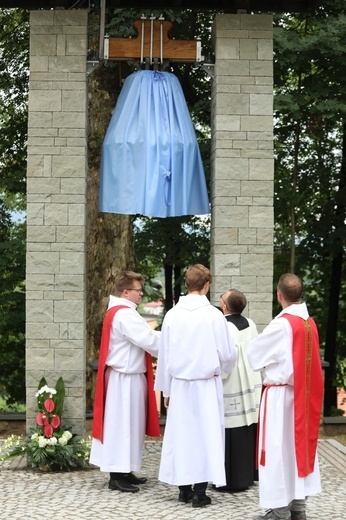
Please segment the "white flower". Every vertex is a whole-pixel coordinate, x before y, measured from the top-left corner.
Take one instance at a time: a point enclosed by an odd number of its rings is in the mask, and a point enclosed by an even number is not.
[[[37,397],[44,393],[48,391],[49,392],[50,390],[48,386],[46,385],[43,386],[39,389],[35,395]]]
[[[42,436],[39,436],[38,441],[39,447],[43,448],[44,447],[48,444],[48,439]]]
[[[44,393],[50,394],[50,397],[52,397],[52,395],[57,393],[56,389],[52,389],[46,385],[44,385],[39,389],[35,395],[35,397],[38,397]]]
[[[70,440],[72,437],[72,435],[70,431],[66,430],[62,435],[63,438],[67,440],[66,441]]]
[[[66,437],[62,436],[63,437],[60,437],[58,441],[60,445],[64,446],[67,445],[68,439],[67,441]]]
[[[48,439],[48,445],[56,445],[57,443],[57,438],[55,437],[50,437],[52,438]]]
[[[39,433],[34,433],[33,435],[32,433],[31,440],[33,440],[37,439],[39,435],[37,434]]]

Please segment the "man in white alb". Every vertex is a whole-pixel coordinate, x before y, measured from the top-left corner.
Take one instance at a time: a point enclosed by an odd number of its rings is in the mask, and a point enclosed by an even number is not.
[[[155,398],[152,383],[150,388],[151,357],[148,353],[157,356],[160,339],[160,333],[152,330],[136,309],[141,300],[143,277],[131,271],[124,271],[116,274],[114,284],[116,296],[110,296],[109,303],[103,326],[94,406],[93,429],[93,437],[90,458],[90,463],[100,467],[101,471],[110,473],[109,489],[124,492],[137,492],[140,488],[135,484],[144,484],[147,478],[135,476],[132,471],[140,471],[146,428],[148,435],[160,435]],[[150,430],[152,418],[154,430]]]
[[[188,294],[180,297],[179,301],[166,315],[162,324],[160,348],[156,375],[155,390],[162,390],[168,410],[159,473],[159,480],[180,487],[179,501],[185,503],[192,501],[192,507],[201,507],[211,504],[211,498],[205,494],[209,482],[219,486],[225,485],[224,450],[224,417],[221,373],[231,371],[236,361],[236,352],[224,317],[209,301],[207,295],[212,279],[209,269],[199,263],[187,269],[185,280]]]
[[[316,324],[309,315],[306,304],[302,303],[303,287],[302,281],[295,274],[287,273],[280,277],[277,289],[277,299],[283,309],[280,313],[249,345],[247,351],[249,363],[253,370],[263,369],[263,381],[264,389],[261,401],[259,428],[259,494],[261,507],[270,509],[265,515],[256,517],[256,520],[306,520],[306,497],[321,492],[320,475],[317,454],[317,445],[323,394],[323,381],[319,350],[319,340]]]

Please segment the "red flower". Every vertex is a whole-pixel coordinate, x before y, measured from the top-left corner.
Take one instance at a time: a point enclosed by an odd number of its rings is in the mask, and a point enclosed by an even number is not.
[[[54,429],[59,427],[60,423],[60,419],[58,415],[53,415],[51,422],[51,424]]]
[[[48,423],[48,419],[46,415],[41,412],[39,412],[36,417],[36,421],[39,426],[43,426],[47,424]]]
[[[44,428],[44,433],[47,438],[48,438],[52,437],[53,433],[53,428],[51,424],[46,424]]]
[[[49,413],[53,411],[55,407],[54,401],[50,398],[49,398],[45,400],[44,405],[45,408]]]

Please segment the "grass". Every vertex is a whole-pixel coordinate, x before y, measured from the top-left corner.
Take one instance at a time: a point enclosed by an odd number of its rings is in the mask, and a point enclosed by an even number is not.
[[[322,429],[320,429],[319,435],[319,439],[333,439],[335,440],[344,446],[346,446],[346,434],[340,434],[342,433],[332,435],[323,433]]]
[[[334,437],[335,439],[336,440],[341,444],[345,446],[346,446],[346,434],[339,434]]]

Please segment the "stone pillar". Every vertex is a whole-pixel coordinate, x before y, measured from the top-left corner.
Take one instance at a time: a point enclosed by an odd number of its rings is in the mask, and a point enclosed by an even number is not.
[[[87,89],[86,66],[87,40],[87,10],[41,10],[31,12],[30,23],[30,72],[27,183],[27,225],[26,329],[27,428],[33,426],[36,407],[35,395],[39,381],[44,375],[49,386],[55,386],[57,379],[62,375],[66,388],[66,396],[63,417],[64,424],[73,425],[75,433],[85,435],[85,362],[86,240],[86,184],[87,162]]]
[[[214,278],[211,297],[213,303],[219,304],[219,294],[232,287],[245,293],[248,300],[247,315],[253,319],[261,331],[272,317],[273,249],[273,51],[272,15],[218,14],[215,19],[213,29],[213,41],[215,56],[215,73],[212,90],[212,150],[211,173],[212,177],[211,192],[212,209],[211,252],[211,267]]]

